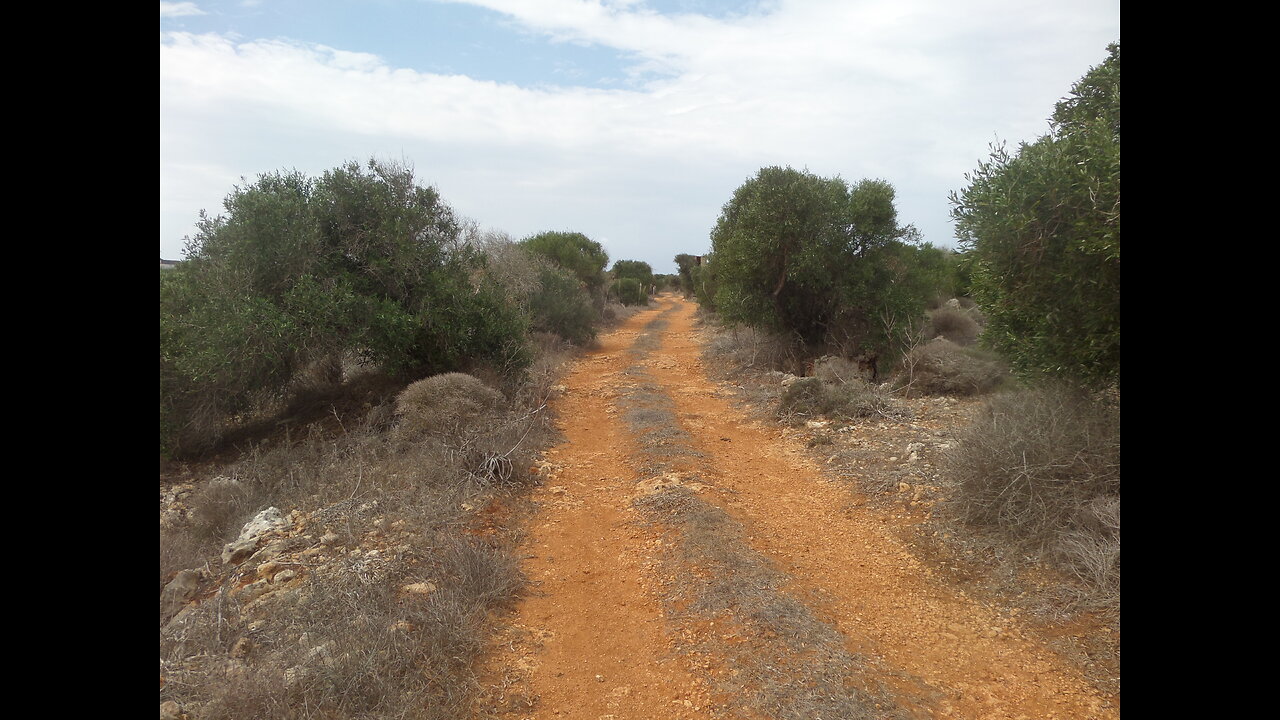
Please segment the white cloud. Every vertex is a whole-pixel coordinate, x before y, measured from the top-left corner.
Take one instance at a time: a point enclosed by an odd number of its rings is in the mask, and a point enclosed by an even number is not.
[[[194,2],[160,2],[160,17],[180,17],[187,16],[206,15]]]
[[[701,252],[720,208],[737,185],[763,165],[787,164],[845,178],[883,177],[897,185],[901,220],[918,224],[932,243],[952,242],[946,199],[996,136],[1015,141],[1042,134],[1051,107],[1119,35],[1118,2],[1096,0],[1091,11],[1055,2],[904,0],[782,2],[756,13],[729,19],[656,14],[635,1],[603,3],[584,0],[474,0],[470,3],[502,12],[530,31],[563,41],[602,45],[633,56],[644,80],[631,88],[527,87],[392,67],[374,54],[283,40],[241,41],[215,34],[161,33],[161,240],[175,248],[202,206],[212,211],[238,177],[290,166],[317,173],[348,159],[404,155],[462,211],[518,235],[543,229],[579,229],[607,242],[611,256],[644,259],[660,270],[676,252]]]

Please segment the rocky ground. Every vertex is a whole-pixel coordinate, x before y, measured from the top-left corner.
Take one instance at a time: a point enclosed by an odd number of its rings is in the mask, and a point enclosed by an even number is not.
[[[345,670],[357,677],[380,668],[348,666],[378,654],[350,652],[351,632],[310,633],[290,618],[317,615],[320,606],[353,617],[364,614],[370,586],[387,610],[356,623],[355,631],[394,648],[444,643],[431,626],[445,597],[494,573],[466,553],[513,545],[526,584],[518,602],[482,608],[488,633],[462,704],[429,717],[526,718],[898,718],[1070,719],[1119,717],[1118,640],[1108,645],[1106,623],[1048,617],[992,581],[981,557],[948,540],[946,527],[931,521],[944,490],[939,469],[953,436],[979,402],[948,398],[898,398],[871,417],[845,421],[774,417],[776,396],[794,379],[777,374],[725,382],[703,356],[708,330],[695,321],[693,304],[668,297],[602,339],[566,373],[554,404],[563,441],[536,462],[536,483],[527,493],[482,488],[455,499],[458,520],[449,526],[471,540],[449,565],[435,555],[445,541],[367,494],[329,500],[313,509],[267,508],[212,560],[177,572],[161,589],[161,717],[202,717],[177,689],[213,675],[250,678],[262,667],[274,667],[280,702]],[[161,486],[161,526],[182,526],[203,483],[236,484],[236,478],[176,480]],[[342,716],[397,717],[413,713],[375,705]],[[433,654],[410,655],[409,673],[435,673]]]

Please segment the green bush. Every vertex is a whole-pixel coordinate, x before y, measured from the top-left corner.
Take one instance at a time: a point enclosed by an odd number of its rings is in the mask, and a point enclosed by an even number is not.
[[[634,260],[617,260],[614,265],[611,272],[615,279],[632,278],[638,281],[645,288],[655,284],[655,277],[649,264],[645,262]]]
[[[909,319],[921,315],[926,300],[946,285],[949,274],[945,252],[920,243],[915,228],[898,225],[894,186],[883,180],[865,179],[851,186],[838,178],[824,178],[790,168],[766,167],[738,188],[723,209],[712,234],[716,311],[731,323],[741,323],[795,335],[814,348],[825,344],[846,355],[879,354],[902,341]],[[699,290],[700,302],[708,301]]]
[[[539,288],[530,299],[531,325],[534,329],[553,333],[580,346],[584,346],[596,336],[597,315],[589,296],[576,279],[558,268],[548,267],[539,272]]]
[[[196,237],[188,240],[187,262],[162,276],[160,290],[161,448],[180,453],[212,447],[230,418],[255,413],[281,398],[301,369],[348,354],[388,372],[419,376],[484,362],[514,375],[529,363],[525,322],[495,283],[481,273],[483,261],[478,251],[460,241],[460,224],[435,190],[418,186],[409,168],[373,161],[364,166],[351,162],[314,180],[296,172],[263,174],[254,183],[235,188],[225,201],[226,214],[211,219],[202,213]]]
[[[608,255],[600,244],[581,233],[548,231],[535,235],[520,241],[522,247],[549,260],[572,274],[582,282],[592,295],[599,295],[605,284],[604,268],[608,265]]]
[[[622,278],[614,283],[614,290],[620,302],[627,306],[648,305],[648,297],[647,293],[639,280],[632,278]]]
[[[990,159],[967,176],[969,186],[951,198],[958,234],[966,250],[974,295],[990,318],[983,341],[1003,352],[1023,374],[1042,374],[1104,387],[1120,379],[1120,45],[1110,45],[1108,59],[1090,71],[1056,107],[1051,132],[1032,143],[1023,143],[1014,154],[1002,146],[994,148]]]

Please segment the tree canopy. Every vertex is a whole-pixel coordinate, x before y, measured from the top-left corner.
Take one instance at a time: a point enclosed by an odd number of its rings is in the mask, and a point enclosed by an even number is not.
[[[646,287],[654,283],[654,275],[651,267],[647,262],[635,260],[619,260],[614,263],[611,272],[616,279],[631,278],[636,280]]]
[[[523,247],[548,259],[575,275],[594,294],[598,294],[605,282],[604,270],[608,263],[608,255],[599,243],[578,232],[548,231],[524,239],[520,243]]]
[[[716,287],[715,306],[726,319],[795,334],[812,345],[826,341],[850,350],[884,345],[888,340],[882,318],[886,315],[914,316],[921,311],[927,290],[924,280],[917,272],[917,234],[912,227],[898,225],[894,187],[885,180],[864,179],[851,187],[841,178],[825,178],[791,168],[767,167],[739,187],[723,209],[712,235]]]
[[[262,174],[255,181],[233,189],[224,202],[226,214],[211,218],[202,213],[196,237],[187,240],[188,261],[162,278],[160,324],[162,434],[174,439],[199,416],[227,417],[284,390],[302,369],[349,355],[391,371],[421,374],[454,370],[481,359],[504,370],[519,370],[527,361],[522,318],[506,304],[496,286],[484,278],[480,253],[460,241],[458,220],[434,189],[418,186],[410,168],[371,160],[367,165],[351,162],[313,179],[295,171]]]
[[[1109,45],[1107,60],[1090,70],[1055,107],[1050,133],[1011,152],[1002,144],[992,149],[991,157],[966,176],[968,187],[951,197],[958,236],[970,260],[973,293],[990,319],[983,340],[1005,353],[1020,371],[1071,378],[1090,383],[1119,381],[1120,361],[1120,45]]]

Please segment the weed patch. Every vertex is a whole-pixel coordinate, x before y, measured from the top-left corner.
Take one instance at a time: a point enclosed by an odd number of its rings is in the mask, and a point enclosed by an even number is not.
[[[962,347],[946,339],[939,338],[911,349],[904,357],[902,370],[898,380],[898,386],[908,393],[963,396],[981,394],[995,390],[1009,378],[1008,367],[994,354],[971,347]]]
[[[957,522],[999,534],[1025,551],[1077,576],[1093,593],[1082,602],[1118,608],[1120,577],[1120,444],[1118,403],[1104,402],[1064,387],[1046,386],[993,397],[981,418],[959,436],[957,446],[946,456],[944,476],[949,485],[946,509]]]
[[[864,671],[869,661],[848,652],[838,631],[817,618],[805,604],[781,590],[787,578],[743,541],[740,525],[720,509],[706,503],[685,487],[673,486],[634,501],[644,520],[663,526],[677,539],[675,553],[668,558],[671,576],[679,578],[674,595],[667,600],[671,616],[715,620],[718,633],[688,650],[694,653],[720,657],[731,671],[718,677],[725,689],[747,715],[794,719],[824,717],[858,719],[906,717],[898,711],[880,709],[892,707],[887,695]]]

